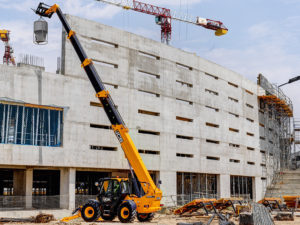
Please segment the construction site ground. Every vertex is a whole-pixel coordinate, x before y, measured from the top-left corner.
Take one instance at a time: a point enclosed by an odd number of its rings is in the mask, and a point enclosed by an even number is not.
[[[139,224],[148,225],[152,224],[167,225],[175,225],[180,222],[188,223],[192,223],[199,222],[199,221],[204,222],[204,223],[208,221],[208,218],[199,217],[195,216],[189,217],[183,217],[171,215],[157,214],[154,219],[150,222],[146,223],[142,223],[136,220],[133,224]],[[42,223],[45,225],[98,225],[103,224],[108,225],[112,224],[113,225],[124,224],[122,223],[116,219],[113,221],[108,222],[108,221],[91,222],[89,223],[85,222],[80,218],[68,222],[62,222],[58,220],[53,221],[46,223]],[[275,221],[275,225],[283,225],[300,224],[300,215],[296,215],[294,221]],[[25,223],[17,222],[19,223],[14,222],[10,222],[6,224],[13,225],[36,225],[36,223]],[[212,225],[219,225],[218,220],[215,219],[211,224]],[[238,218],[230,220],[232,221],[236,224],[239,225]],[[4,224],[6,223],[2,223],[0,224]]]

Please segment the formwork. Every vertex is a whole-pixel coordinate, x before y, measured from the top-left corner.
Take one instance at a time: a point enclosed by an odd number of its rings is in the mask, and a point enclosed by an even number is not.
[[[258,94],[260,111],[259,115],[260,131],[260,143],[262,155],[262,177],[271,177],[274,183],[276,176],[283,169],[289,168],[290,164],[292,146],[293,142],[292,126],[291,122],[293,121],[293,107],[292,102],[282,91],[279,87],[271,83],[261,74],[259,74],[257,82],[259,86]],[[267,166],[272,165],[274,166]]]

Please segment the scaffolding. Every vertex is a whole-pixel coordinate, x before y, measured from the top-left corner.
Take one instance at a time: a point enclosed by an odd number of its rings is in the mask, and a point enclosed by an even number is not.
[[[293,117],[293,106],[291,101],[282,91],[279,87],[271,83],[261,74],[259,74],[258,78],[259,92],[258,90],[259,108],[260,141],[261,151],[263,153],[262,160],[262,177],[267,178],[273,182],[276,182],[276,176],[281,171],[290,167],[291,163],[291,153],[293,141],[293,136],[291,124]],[[268,183],[269,186],[272,183]]]

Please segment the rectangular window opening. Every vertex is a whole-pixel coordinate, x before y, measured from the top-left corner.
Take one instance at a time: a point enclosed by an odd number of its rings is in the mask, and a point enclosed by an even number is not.
[[[210,156],[206,156],[206,159],[210,160],[214,160],[219,161],[221,159],[218,157]]]
[[[238,88],[238,85],[231,82],[228,82],[228,84],[236,88]]]
[[[193,84],[187,82],[179,81],[181,80],[177,80],[175,81],[183,86],[186,86],[190,88],[194,87],[193,86]]]
[[[260,137],[261,140],[265,140],[265,137],[261,136]]]
[[[246,120],[252,123],[254,122],[254,120],[249,118],[246,118]]]
[[[265,127],[265,125],[261,123],[258,124],[262,127]]]
[[[215,79],[217,80],[220,79],[216,76],[205,72],[205,76],[206,75]]]
[[[253,109],[255,107],[251,105],[249,105],[251,104],[246,103],[246,106]]]
[[[229,143],[229,147],[240,148],[240,145],[238,144],[233,143]]]
[[[117,44],[110,42],[94,38],[91,38],[91,42],[92,42],[106,46],[116,48],[118,48],[118,44]]]
[[[103,66],[111,68],[118,68],[118,64],[107,62],[94,59],[92,59],[93,63],[97,65]]]
[[[139,149],[138,152],[144,154],[159,155],[160,155],[160,152],[159,151],[151,150],[147,150]]]
[[[219,125],[217,124],[206,122],[206,126],[214,127],[215,128],[219,128]]]
[[[254,134],[253,133],[247,132],[245,133],[249,136],[252,136],[253,138]]]
[[[180,139],[193,140],[193,137],[189,136],[180,135],[176,135],[176,138]]]
[[[207,89],[205,89],[205,92],[209,93],[213,95],[218,96],[219,95],[218,92]]]
[[[112,129],[111,126],[107,125],[94,124],[90,124],[90,127],[92,128],[105,129],[109,129],[107,130]]]
[[[267,152],[264,150],[260,150],[261,153],[264,154]]]
[[[138,133],[145,134],[154,135],[159,136],[160,134],[160,132],[145,130],[138,130]]]
[[[90,149],[92,150],[96,150],[111,151],[117,151],[117,147],[102,146],[90,145]]]
[[[193,102],[191,101],[186,100],[182,99],[176,98],[176,102],[177,101],[189,104],[189,105],[193,105]]]
[[[219,112],[219,109],[211,106],[206,105],[205,107],[213,110],[216,112]]]
[[[228,97],[228,99],[234,102],[238,103],[239,102],[238,99],[232,98],[233,97]]]
[[[179,157],[193,158],[195,156],[192,154],[180,153],[176,153],[176,156]]]
[[[193,119],[182,117],[176,116],[176,120],[178,120],[188,122],[193,122]]]
[[[254,93],[246,89],[245,88],[246,93],[250,94],[251,95],[255,94]]]
[[[229,132],[230,131],[234,132],[239,133],[239,130],[234,128],[229,128]]]
[[[156,112],[155,112],[144,110],[139,109],[138,112],[138,113],[147,115],[156,116],[160,116],[160,113]]]
[[[140,70],[138,70],[138,72],[140,75],[144,75],[150,77],[148,76],[152,77],[155,77],[156,79],[160,79],[160,75],[148,72]]]
[[[220,141],[208,139],[206,139],[207,144],[208,143],[219,144],[220,142]]]
[[[247,161],[247,164],[251,165],[255,165],[255,162]]]
[[[239,115],[231,112],[229,112],[229,114],[235,116],[237,118],[239,118]]]
[[[176,65],[179,69],[180,68],[192,71],[194,69],[191,67],[180,63],[176,63]]]
[[[256,149],[252,147],[247,147],[247,150],[254,151]]]
[[[160,94],[148,91],[141,90],[137,90],[140,92],[145,93],[149,95],[155,96],[156,97],[160,97]]]
[[[139,51],[138,54],[142,56],[146,56],[145,57],[157,60],[160,60],[160,57],[150,53],[142,52],[144,51]]]
[[[238,163],[240,163],[240,160],[234,159],[229,159],[229,162]]]
[[[98,102],[90,102],[90,106],[97,107],[103,107],[102,103]]]

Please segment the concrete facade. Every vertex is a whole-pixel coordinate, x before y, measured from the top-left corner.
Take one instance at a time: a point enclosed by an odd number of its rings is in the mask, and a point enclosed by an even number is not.
[[[162,182],[161,186],[164,196],[177,195],[176,180],[177,172],[218,174],[218,197],[230,197],[230,175],[253,177],[253,200],[261,200],[263,193],[262,176],[258,113],[257,85],[239,74],[193,54],[105,25],[68,15],[67,17],[89,57],[93,59],[96,68],[116,104],[145,163],[148,170],[154,171]],[[64,107],[63,143],[62,147],[49,147],[0,144],[0,160],[2,168],[14,168],[25,169],[26,177],[26,195],[30,195],[30,182],[32,182],[32,168],[55,168],[60,170],[60,181],[61,208],[75,208],[75,178],[77,170],[100,171],[110,171],[116,174],[128,171],[128,164],[113,132],[109,129],[93,128],[91,124],[100,125],[105,127],[110,125],[102,108],[93,106],[93,102],[98,102],[93,89],[87,78],[71,45],[63,33],[62,50],[62,74],[53,74],[33,68],[0,66],[0,96],[35,104],[46,105],[55,105]],[[112,148],[116,151],[96,150],[90,146],[107,147]]]

